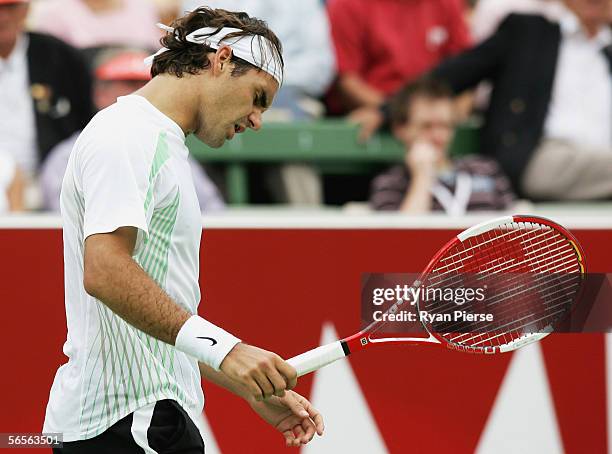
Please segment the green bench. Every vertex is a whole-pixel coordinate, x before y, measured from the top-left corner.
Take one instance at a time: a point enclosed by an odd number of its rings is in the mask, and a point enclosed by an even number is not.
[[[222,163],[226,164],[226,175],[229,204],[248,204],[248,181],[246,163],[271,163],[294,162],[311,163],[324,171],[335,170],[353,171],[356,167],[370,166],[376,163],[394,163],[402,160],[404,152],[400,144],[388,134],[377,135],[365,144],[357,143],[357,127],[342,120],[327,120],[318,122],[268,123],[259,132],[249,131],[236,136],[219,149],[211,149],[193,136],[187,137],[187,144],[193,156],[201,162]],[[472,123],[458,127],[451,149],[452,155],[461,155],[478,151],[478,127]]]

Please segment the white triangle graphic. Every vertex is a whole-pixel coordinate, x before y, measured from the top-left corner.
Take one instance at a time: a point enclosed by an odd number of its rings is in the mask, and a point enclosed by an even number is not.
[[[605,338],[606,381],[607,409],[607,414],[608,452],[612,454],[612,334],[604,334]]]
[[[349,452],[355,454],[384,454],[388,452],[348,360],[340,360],[316,372],[310,401],[323,415],[326,429],[322,437],[317,436],[307,445],[302,448],[301,454],[325,454],[343,452]],[[337,333],[331,324],[325,323],[323,328],[321,344],[327,344],[338,339]]]
[[[536,343],[515,352],[478,445],[477,454],[540,454],[545,453],[550,454],[563,453],[563,449],[540,345]]]
[[[202,413],[196,422],[199,430],[204,441],[206,454],[222,454],[218,446],[212,430],[210,426],[204,413]]]

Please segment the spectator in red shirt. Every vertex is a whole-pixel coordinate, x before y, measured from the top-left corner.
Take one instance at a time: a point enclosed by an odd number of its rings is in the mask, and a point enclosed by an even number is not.
[[[341,110],[349,111],[359,107],[375,107],[381,105],[385,98],[397,91],[402,85],[419,77],[442,60],[467,48],[470,44],[468,28],[465,22],[463,0],[328,0],[328,9],[338,68],[338,88],[342,105]]]

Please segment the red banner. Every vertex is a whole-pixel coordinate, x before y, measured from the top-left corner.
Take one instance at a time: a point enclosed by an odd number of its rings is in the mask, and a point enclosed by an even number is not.
[[[549,335],[539,346],[492,357],[474,356],[431,347],[382,347],[376,352],[355,355],[338,367],[301,378],[297,389],[321,407],[330,408],[326,436],[313,442],[311,452],[373,452],[352,447],[379,446],[380,453],[433,452],[455,453],[488,452],[539,452],[536,447],[558,447],[566,453],[607,453],[607,392],[605,336],[596,334]],[[345,336],[359,330],[361,273],[369,272],[419,272],[433,255],[456,231],[452,230],[246,229],[206,229],[201,250],[203,300],[200,313],[248,342],[289,357],[316,346],[327,335]],[[40,432],[49,390],[56,368],[66,360],[60,349],[66,337],[61,230],[0,229],[3,320],[1,351],[2,358],[0,432]],[[211,430],[208,452],[240,453],[251,452],[280,453],[286,451],[281,435],[256,418],[244,402],[213,386],[205,383],[207,420]],[[608,246],[611,230],[579,230],[574,232],[585,247],[590,272],[612,272]],[[512,451],[522,443],[530,449]],[[520,405],[530,405],[520,417]],[[531,416],[537,422],[526,424]]]

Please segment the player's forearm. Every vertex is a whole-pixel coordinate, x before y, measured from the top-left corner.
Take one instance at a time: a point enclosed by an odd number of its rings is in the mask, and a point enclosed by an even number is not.
[[[241,341],[231,334],[200,317],[190,313],[170,298],[165,292],[134,260],[132,256],[137,237],[137,229],[133,227],[122,227],[111,233],[90,235],[85,241],[84,260],[84,287],[87,292],[102,302],[126,321],[142,331],[167,343],[174,345],[179,350],[218,370],[228,353]]]
[[[107,245],[106,250],[101,249],[94,252],[94,259],[87,262],[85,266],[93,268],[85,271],[85,288],[88,293],[98,299],[126,321],[140,330],[164,342],[174,345],[178,332],[191,314],[173,301],[157,283],[127,254],[114,251]]]

